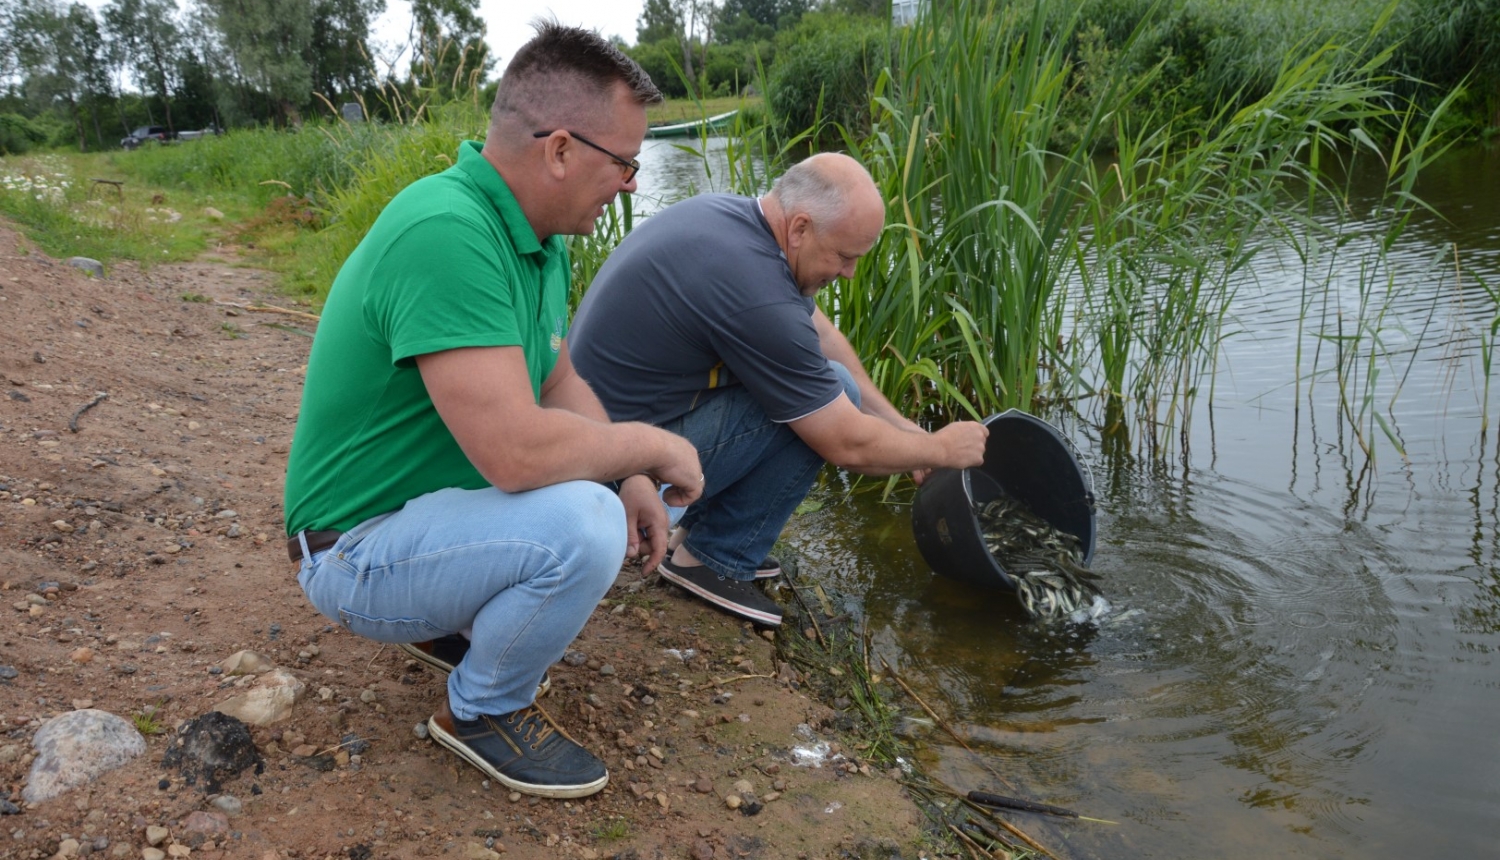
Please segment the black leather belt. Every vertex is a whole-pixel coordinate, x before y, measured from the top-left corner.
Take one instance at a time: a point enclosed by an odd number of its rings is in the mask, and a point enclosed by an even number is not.
[[[331,548],[344,533],[336,530],[303,531],[309,553],[316,553]],[[303,558],[302,546],[298,536],[294,535],[287,542],[288,556],[292,563],[300,563]]]

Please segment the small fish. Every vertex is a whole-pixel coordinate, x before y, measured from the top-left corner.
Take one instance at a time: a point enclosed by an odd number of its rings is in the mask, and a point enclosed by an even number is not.
[[[983,546],[1011,579],[1023,608],[1035,619],[1073,618],[1081,615],[1089,621],[1099,616],[1092,614],[1103,600],[1096,585],[1097,575],[1084,566],[1082,546],[1077,537],[1054,527],[1013,498],[1002,496],[977,507],[975,514],[979,522]]]

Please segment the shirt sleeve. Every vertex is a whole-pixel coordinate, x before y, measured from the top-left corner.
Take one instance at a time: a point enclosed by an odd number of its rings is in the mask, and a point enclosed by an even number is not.
[[[389,345],[393,364],[408,365],[419,355],[464,347],[521,345],[522,338],[512,294],[516,273],[507,270],[496,250],[496,238],[486,229],[449,213],[422,219],[406,230],[386,249],[376,265],[366,299],[366,322]]]
[[[779,302],[745,310],[725,319],[709,333],[712,345],[734,380],[745,386],[774,422],[783,423],[804,417],[832,403],[842,391],[842,385],[822,351],[808,308],[798,303]]]

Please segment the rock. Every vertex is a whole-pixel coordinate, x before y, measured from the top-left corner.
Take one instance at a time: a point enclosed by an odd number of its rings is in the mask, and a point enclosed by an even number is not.
[[[93,652],[91,648],[84,646],[76,649],[70,654],[70,661],[84,665],[93,659]]]
[[[220,795],[212,800],[212,804],[227,816],[236,816],[242,813],[243,809],[243,803],[238,798],[231,795]]]
[[[96,260],[90,258],[79,256],[69,257],[65,262],[68,265],[77,268],[96,278],[104,279],[105,275],[104,269],[102,263]]]
[[[141,856],[141,860],[165,860],[166,856],[165,852],[158,848],[152,847],[142,849]]]
[[[185,817],[182,823],[184,834],[201,834],[206,837],[216,839],[229,833],[228,817],[224,812],[196,810]],[[226,795],[222,795],[213,802],[219,807],[219,801],[226,798],[234,802],[238,810],[239,800]]]
[[[144,739],[129,721],[105,711],[87,709],[69,712],[49,720],[35,734],[32,743],[38,754],[32,765],[22,797],[29,803],[34,804],[51,799],[104,773],[119,767],[147,750]]]
[[[58,532],[64,534],[69,534],[75,532],[75,527],[65,520],[57,520],[51,523],[52,527]]]
[[[288,718],[296,701],[306,688],[303,682],[285,670],[275,669],[258,678],[255,686],[246,692],[232,697],[219,704],[217,710],[255,726],[265,726]]]
[[[733,794],[725,795],[725,805],[731,810],[740,808],[743,800],[737,795]]]
[[[213,221],[223,221],[226,215],[221,211],[211,206],[204,208],[203,213],[206,218]]]
[[[269,671],[275,667],[270,660],[255,652],[248,650],[242,650],[230,656],[220,663],[223,673],[230,676],[252,674],[261,674]]]
[[[477,843],[467,843],[464,848],[462,856],[467,860],[499,860],[500,854]]]
[[[236,717],[212,710],[184,724],[179,728],[162,760],[162,768],[176,768],[190,786],[201,782],[206,793],[217,793],[222,781],[233,777],[253,765],[258,771],[263,766],[261,756],[252,739],[248,727]]]
[[[146,828],[145,833],[145,837],[149,846],[154,847],[161,845],[170,835],[168,828],[157,825],[151,825]]]
[[[63,858],[72,858],[78,855],[80,844],[76,839],[70,838],[65,838],[59,843],[56,856]]]
[[[692,860],[714,860],[715,856],[715,850],[711,844],[705,839],[700,838],[695,840],[691,849],[690,854]]]
[[[426,740],[429,736],[429,729],[426,722],[419,722],[413,726],[413,734],[419,739]]]

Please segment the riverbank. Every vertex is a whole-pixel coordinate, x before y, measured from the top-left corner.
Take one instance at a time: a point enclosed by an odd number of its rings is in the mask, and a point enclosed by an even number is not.
[[[564,802],[537,800],[503,792],[415,731],[443,696],[443,679],[393,649],[347,635],[311,609],[296,586],[279,535],[282,476],[315,320],[302,309],[251,310],[261,303],[280,304],[273,275],[241,266],[232,246],[197,261],[141,268],[122,262],[102,282],[39,252],[7,225],[0,224],[0,311],[10,323],[0,334],[0,581],[6,618],[0,629],[0,789],[9,815],[0,815],[0,854],[22,858],[103,852],[103,856],[286,857],[732,857],[920,856],[923,818],[893,777],[862,759],[834,710],[809,695],[808,679],[778,657],[771,637],[689,600],[678,590],[627,566],[565,661],[552,668],[553,690],[542,703],[571,734],[607,759],[611,784],[594,798]],[[230,777],[212,794],[161,763],[174,729],[255,685],[254,676],[231,676],[223,663],[242,649],[255,652],[299,681],[303,691],[285,718],[250,731],[265,766]],[[20,798],[35,757],[30,740],[48,719],[80,708],[107,711],[151,730],[144,755],[50,800],[27,805]]]

